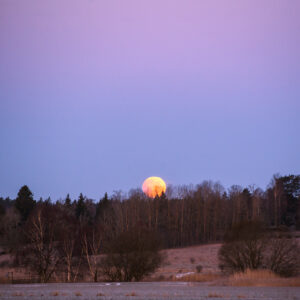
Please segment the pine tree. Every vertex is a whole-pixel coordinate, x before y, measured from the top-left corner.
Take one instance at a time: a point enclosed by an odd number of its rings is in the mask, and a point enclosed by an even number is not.
[[[75,212],[77,218],[79,218],[85,214],[86,210],[85,199],[82,193],[80,193],[79,199],[78,199]]]
[[[33,209],[36,203],[34,199],[33,200],[33,195],[28,186],[24,185],[19,191],[16,199],[15,204],[16,209],[20,212],[21,218],[22,222],[26,221],[30,213]]]
[[[96,211],[96,219],[100,218],[103,214],[104,210],[108,207],[109,203],[108,195],[106,192],[104,196],[102,199],[101,198],[97,204]]]
[[[67,194],[64,204],[66,207],[70,207],[71,205],[71,199],[69,195],[70,194]]]

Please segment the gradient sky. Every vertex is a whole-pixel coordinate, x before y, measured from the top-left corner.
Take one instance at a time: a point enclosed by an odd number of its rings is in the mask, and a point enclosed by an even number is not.
[[[97,200],[105,193],[139,187],[147,176],[161,176],[169,184],[196,184],[206,179],[219,181],[226,187],[236,184],[245,186],[252,184],[265,188],[274,173],[300,174],[300,0],[217,1],[183,0],[120,1],[110,0],[97,1],[55,0],[0,0],[0,196],[16,197],[19,188],[26,183],[33,192],[36,199],[49,196],[55,200],[69,193],[73,199],[81,192]]]

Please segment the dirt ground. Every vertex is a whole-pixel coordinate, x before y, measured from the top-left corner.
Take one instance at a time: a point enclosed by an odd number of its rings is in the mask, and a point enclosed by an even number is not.
[[[176,282],[145,282],[141,283],[91,283],[69,284],[40,284],[8,285],[0,285],[0,299],[78,299],[115,299],[120,300],[137,299],[179,299],[177,300],[185,299],[189,300],[200,299],[229,299],[233,300],[242,299],[260,300],[261,299],[268,300],[272,299],[289,300],[296,300],[300,299],[300,288],[268,287],[231,287],[209,286],[198,283]]]

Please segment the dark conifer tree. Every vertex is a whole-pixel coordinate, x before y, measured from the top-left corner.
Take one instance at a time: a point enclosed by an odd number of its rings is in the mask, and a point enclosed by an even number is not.
[[[64,204],[66,207],[70,207],[71,205],[71,199],[69,195],[70,194],[67,194]]]
[[[19,191],[15,202],[15,206],[17,210],[18,210],[21,216],[21,220],[24,221],[26,221],[30,213],[33,209],[36,203],[34,199],[33,200],[33,195],[28,186],[24,185]]]
[[[97,204],[96,209],[96,220],[102,216],[104,211],[108,206],[109,204],[108,194],[106,192],[104,196],[102,199],[101,198]]]
[[[79,218],[85,214],[86,210],[85,199],[82,193],[80,193],[80,195],[76,205],[75,213],[77,218]]]

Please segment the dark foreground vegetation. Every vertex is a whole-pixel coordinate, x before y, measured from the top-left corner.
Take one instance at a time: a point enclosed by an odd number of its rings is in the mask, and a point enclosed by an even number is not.
[[[0,198],[0,241],[5,253],[11,253],[15,258],[15,266],[24,268],[37,275],[38,281],[47,282],[53,278],[68,282],[81,281],[87,273],[94,282],[103,279],[114,281],[139,281],[156,269],[163,260],[159,250],[165,248],[179,247],[211,242],[222,241],[225,234],[225,241],[220,253],[220,266],[223,271],[230,273],[247,269],[268,268],[281,275],[292,276],[298,272],[298,268],[291,268],[296,262],[294,250],[299,251],[293,239],[280,236],[275,238],[271,231],[286,231],[291,232],[300,228],[300,175],[274,176],[269,186],[265,191],[254,187],[243,188],[239,186],[233,186],[227,191],[220,184],[206,181],[194,187],[185,186],[176,188],[169,187],[167,193],[153,199],[148,198],[139,190],[132,190],[126,198],[118,192],[110,197],[106,194],[98,203],[80,194],[78,199],[72,200],[68,195],[65,199],[53,202],[49,199],[35,201],[32,193],[26,185],[21,188],[16,199]]]
[[[262,222],[256,221],[247,221],[234,225],[231,229],[226,232],[223,245],[220,249],[219,254],[220,269],[225,273],[230,273],[243,272],[250,270],[266,269],[271,271],[280,276],[289,277],[298,275],[300,268],[300,247],[297,241],[285,233],[275,232],[269,232]]]

